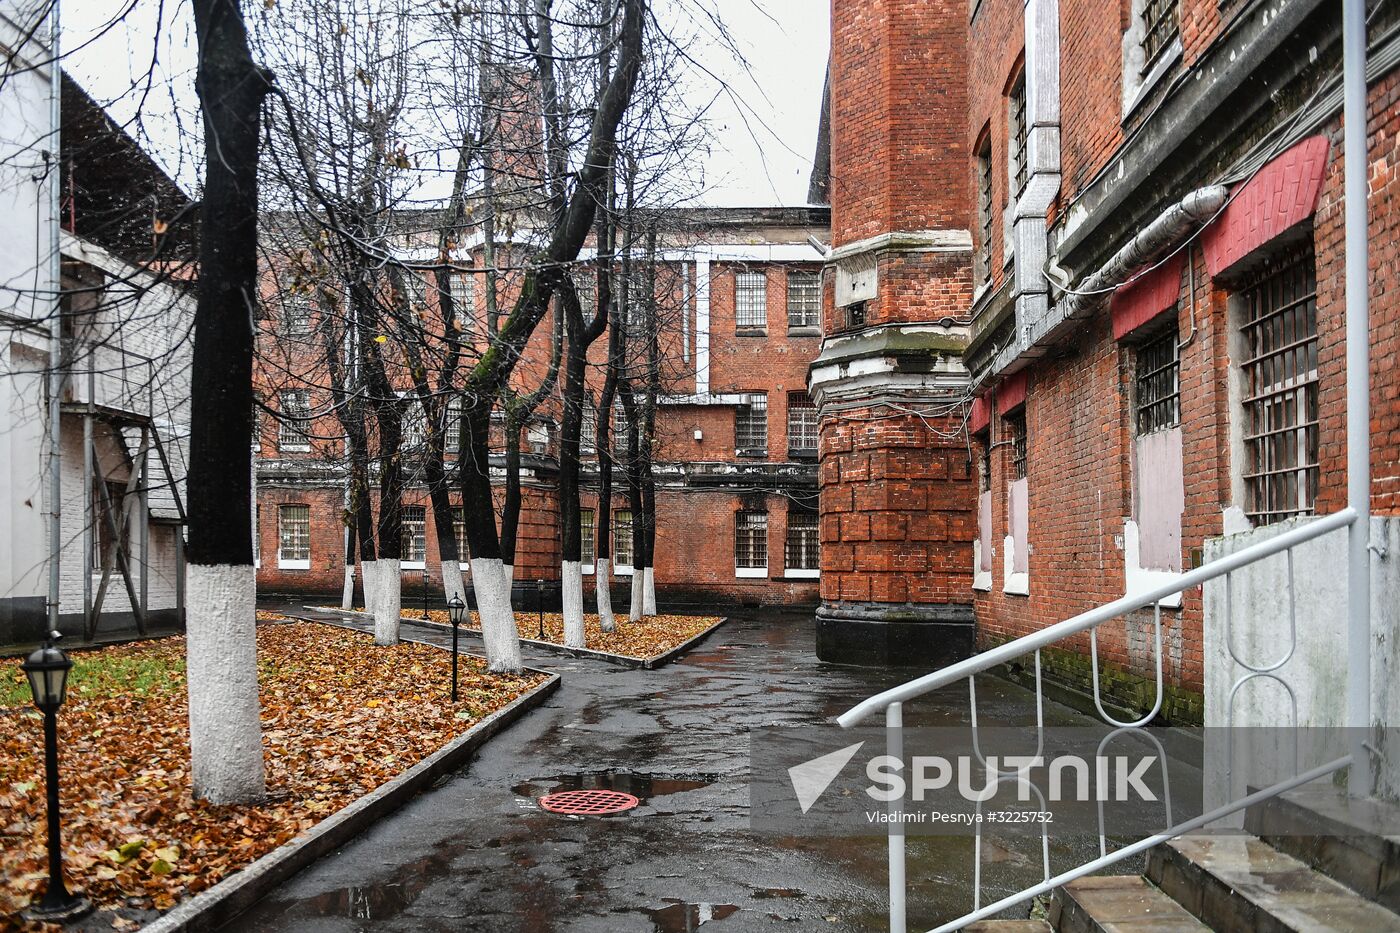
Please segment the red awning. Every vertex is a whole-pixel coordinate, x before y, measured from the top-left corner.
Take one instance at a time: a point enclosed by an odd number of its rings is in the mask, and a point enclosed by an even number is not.
[[[1115,291],[1111,301],[1111,318],[1114,338],[1119,340],[1175,306],[1179,297],[1181,276],[1185,259],[1184,253],[1179,251],[1160,265],[1139,276]]]
[[[990,405],[988,395],[984,394],[973,399],[968,422],[969,433],[975,434],[987,429],[990,422]]]
[[[1326,170],[1330,143],[1326,136],[1316,135],[1305,139],[1268,163],[1236,192],[1223,214],[1204,231],[1203,242],[1207,268],[1213,278],[1273,239],[1311,216],[1315,212]]]
[[[1022,370],[1007,377],[997,386],[996,395],[996,410],[999,415],[1006,415],[1025,403],[1027,395],[1028,375],[1027,370]]]

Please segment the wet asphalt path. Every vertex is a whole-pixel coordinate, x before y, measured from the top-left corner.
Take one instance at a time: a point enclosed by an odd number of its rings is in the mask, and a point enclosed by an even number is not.
[[[657,671],[631,671],[596,662],[526,651],[527,664],[561,672],[564,682],[547,703],[489,742],[470,765],[283,885],[226,929],[252,931],[597,931],[601,933],[778,930],[874,931],[886,928],[884,839],[777,838],[749,831],[748,728],[765,725],[828,723],[853,702],[917,673],[844,668],[816,660],[810,615],[749,612],[726,623],[681,660]],[[910,839],[910,928],[924,929],[969,907],[973,841],[963,838]],[[568,785],[571,775],[624,770],[653,776],[618,786],[644,797],[643,805],[625,815],[606,818],[563,817],[541,811],[533,797]],[[966,722],[965,689],[910,705],[906,726]],[[991,678],[979,688],[979,707],[988,719],[1033,709],[1028,692]],[[993,898],[1007,892],[1012,875],[1029,881],[1035,867],[1021,854],[993,848],[987,859]],[[446,644],[447,635],[405,624],[405,637]],[[1062,723],[1078,722],[1077,715],[1057,706],[1046,717]]]

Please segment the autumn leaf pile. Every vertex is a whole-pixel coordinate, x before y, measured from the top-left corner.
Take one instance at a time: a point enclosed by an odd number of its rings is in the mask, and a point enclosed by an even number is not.
[[[616,630],[610,634],[602,632],[597,614],[585,614],[586,647],[595,651],[645,660],[666,653],[721,621],[719,617],[672,615],[649,616],[635,623],[619,616],[616,621]],[[543,617],[544,641],[563,644],[563,616],[559,613],[545,613]],[[516,613],[517,625],[522,638],[539,640],[539,616],[528,612]],[[429,610],[429,621],[450,625],[450,618],[446,610]],[[472,611],[469,622],[465,621],[462,626],[479,630],[479,616]],[[405,609],[402,614],[406,618],[422,618],[422,609]]]
[[[279,846],[416,763],[544,679],[539,675],[505,676],[488,673],[477,659],[463,658],[459,703],[449,700],[450,657],[439,649],[417,644],[375,647],[369,635],[305,621],[257,627],[264,749],[269,800],[257,806],[213,806],[191,798],[183,637],[75,653],[67,700],[59,719],[65,867],[70,889],[80,890],[100,907],[164,910]],[[42,720],[32,706],[18,660],[0,660],[0,930],[23,929],[16,913],[47,885]]]

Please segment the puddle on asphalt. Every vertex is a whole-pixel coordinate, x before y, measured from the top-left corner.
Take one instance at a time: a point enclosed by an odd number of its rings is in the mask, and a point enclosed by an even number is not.
[[[365,887],[354,886],[329,892],[307,900],[316,916],[337,916],[363,920],[382,920],[403,910],[414,896],[401,884],[392,883]]]
[[[656,933],[688,933],[713,920],[721,920],[736,913],[739,909],[736,905],[728,904],[690,903],[666,898],[667,906],[645,911],[653,922]]]
[[[797,889],[783,888],[767,888],[755,891],[752,896],[756,899],[793,898],[800,898],[805,896],[805,893]]]
[[[711,785],[718,780],[718,775],[698,774],[677,775],[642,773],[620,770],[610,771],[582,772],[538,778],[515,785],[511,790],[521,797],[535,798],[551,793],[572,790],[599,789],[616,791],[633,795],[644,801],[650,798],[690,791]]]

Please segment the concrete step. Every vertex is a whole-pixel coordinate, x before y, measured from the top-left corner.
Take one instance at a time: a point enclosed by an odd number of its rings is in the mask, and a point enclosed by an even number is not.
[[[1343,790],[1329,786],[1308,786],[1286,793],[1248,810],[1245,828],[1280,850],[1393,911],[1400,911],[1400,836],[1386,834],[1384,830],[1400,827],[1400,806],[1371,798],[1349,798]]]
[[[1060,933],[1209,933],[1209,928],[1142,876],[1091,876],[1072,881],[1056,891],[1050,911],[1053,928]]]
[[[987,920],[975,922],[963,927],[963,933],[1053,933],[1053,929],[1047,921],[1038,919],[1024,919],[1022,920]]]
[[[1354,891],[1251,835],[1187,836],[1155,847],[1148,854],[1146,877],[1213,930],[1261,933],[1383,933],[1400,933],[1400,916],[1366,899]]]

